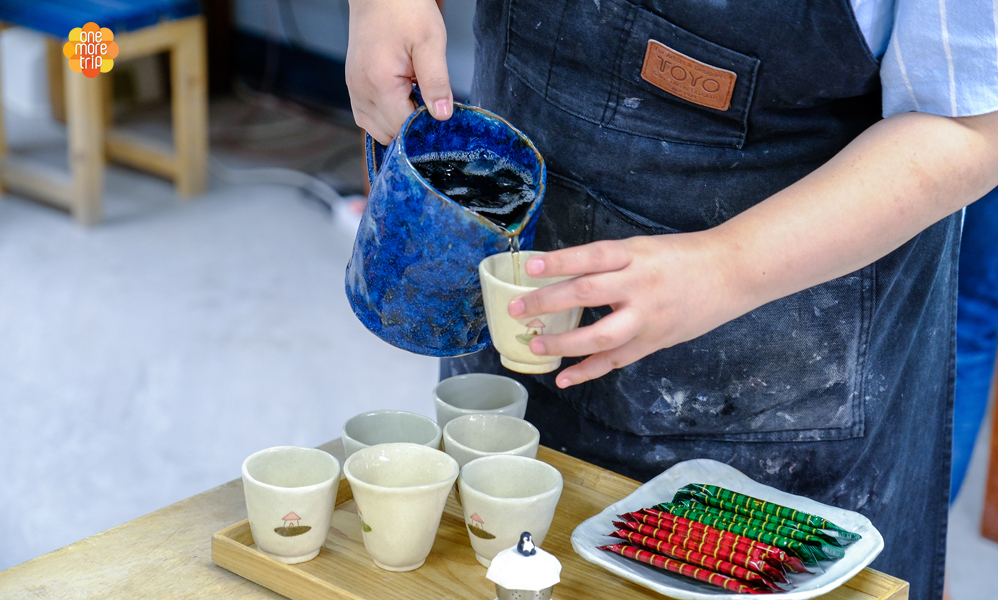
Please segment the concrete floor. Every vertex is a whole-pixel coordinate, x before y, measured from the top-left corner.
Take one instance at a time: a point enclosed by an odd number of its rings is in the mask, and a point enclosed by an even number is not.
[[[113,165],[108,168],[105,223],[87,230],[77,226],[63,213],[8,195],[0,203],[0,571],[239,476],[241,459],[258,449],[278,444],[317,445],[339,436],[344,419],[371,408],[399,408],[432,415],[431,391],[437,376],[437,361],[396,350],[375,338],[352,316],[343,291],[343,274],[352,244],[352,220],[344,209],[331,213],[296,190],[274,185],[233,185],[214,181],[208,194],[186,203],[178,200],[167,182]],[[317,164],[313,153],[284,152],[280,139],[301,139],[273,107],[250,112],[240,102],[213,106],[213,147],[220,160],[239,166],[258,164],[271,151],[270,162],[298,168],[325,168],[341,186],[356,186],[363,173],[356,130],[329,123],[316,124],[297,114],[310,132],[326,126],[328,139],[315,138],[316,147],[334,164]],[[962,494],[953,507],[949,546],[950,589],[954,600],[992,600],[998,596],[998,546],[978,536],[988,435],[981,435]],[[7,118],[14,148],[53,162],[65,162],[62,129],[45,119]],[[251,122],[253,137],[240,129]],[[153,120],[151,131],[166,131]]]

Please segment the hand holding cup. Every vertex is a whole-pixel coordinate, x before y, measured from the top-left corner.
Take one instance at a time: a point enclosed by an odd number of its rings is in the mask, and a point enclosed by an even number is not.
[[[530,341],[537,335],[565,333],[578,327],[583,309],[578,307],[557,313],[542,315],[528,319],[518,319],[509,315],[507,307],[514,298],[539,288],[565,280],[571,277],[534,278],[525,272],[525,264],[532,257],[544,253],[531,251],[519,252],[519,261],[514,261],[511,253],[504,252],[487,257],[478,266],[487,321],[492,341],[500,355],[502,365],[511,370],[523,373],[538,374],[554,371],[560,366],[562,357],[545,355],[541,356],[535,355],[529,348]],[[514,268],[519,275],[514,277]]]

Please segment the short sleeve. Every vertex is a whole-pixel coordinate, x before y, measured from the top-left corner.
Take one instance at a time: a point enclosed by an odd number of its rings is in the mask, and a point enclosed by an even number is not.
[[[969,116],[998,111],[998,0],[895,0],[894,25],[881,67],[884,117],[904,112],[915,111],[947,116]]]

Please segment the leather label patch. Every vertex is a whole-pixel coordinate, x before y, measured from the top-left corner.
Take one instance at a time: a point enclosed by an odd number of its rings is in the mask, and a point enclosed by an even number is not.
[[[670,94],[699,105],[722,111],[726,111],[730,106],[730,102],[737,76],[734,72],[714,67],[675,51],[655,40],[649,40],[641,74],[642,79]]]

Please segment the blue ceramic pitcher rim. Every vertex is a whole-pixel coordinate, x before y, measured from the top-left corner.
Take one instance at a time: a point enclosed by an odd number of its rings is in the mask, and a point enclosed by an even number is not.
[[[530,138],[504,118],[483,108],[454,102],[454,113],[461,109],[480,113],[486,117],[500,121],[512,130],[518,137],[524,141],[536,157],[540,170],[538,180],[535,184],[535,196],[530,208],[514,229],[505,229],[471,209],[460,204],[438,190],[416,169],[405,151],[405,137],[415,119],[424,112],[428,113],[428,109],[423,104],[410,114],[392,143],[397,144],[400,156],[422,184],[444,201],[449,202],[476,218],[482,224],[505,236],[518,235],[534,216],[538,205],[537,199],[543,197],[546,186],[546,164],[542,156]],[[374,145],[378,143],[373,137],[368,136],[370,146],[368,150],[372,157],[377,156],[374,152]],[[374,159],[373,170],[376,176],[380,166]]]

